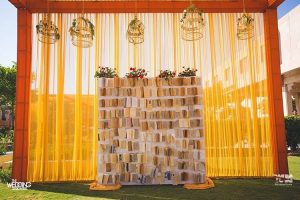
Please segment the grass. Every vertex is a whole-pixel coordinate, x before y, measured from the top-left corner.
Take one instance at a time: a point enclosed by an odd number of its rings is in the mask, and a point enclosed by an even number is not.
[[[53,199],[57,200],[74,199],[79,200],[88,199],[110,199],[133,200],[155,199],[170,200],[208,199],[212,200],[217,199],[223,199],[228,200],[241,199],[245,200],[250,199],[259,199],[286,200],[300,199],[300,157],[293,156],[289,158],[290,173],[293,174],[295,180],[292,186],[274,186],[275,181],[272,179],[215,179],[214,182],[217,187],[206,190],[187,190],[180,186],[125,186],[117,191],[90,191],[88,183],[65,183],[53,184],[49,183],[45,184],[33,184],[29,190],[21,191],[12,190],[7,188],[6,184],[0,184],[0,199],[8,199],[16,200],[20,199],[25,200],[33,199],[37,200],[42,199]]]
[[[107,191],[89,191],[88,184],[78,183],[45,184],[34,184],[30,190],[18,191],[8,189],[6,185],[0,183],[0,199],[20,199],[24,200],[29,199],[54,199],[58,200],[71,199],[116,199],[129,200],[160,199],[164,200],[201,199],[241,199],[245,200],[250,199],[270,199],[275,200],[288,199],[290,200],[300,198],[300,181],[295,182],[292,186],[274,186],[274,180],[268,179],[223,179],[221,180],[214,180],[216,187],[208,190],[187,190],[180,186],[123,186],[120,190],[111,192]]]
[[[289,156],[288,159],[289,168],[290,172],[289,173],[293,175],[293,179],[296,180],[300,180],[300,157],[298,156]]]

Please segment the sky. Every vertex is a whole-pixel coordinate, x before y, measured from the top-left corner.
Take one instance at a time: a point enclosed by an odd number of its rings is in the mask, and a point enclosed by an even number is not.
[[[12,65],[12,61],[16,61],[17,53],[17,11],[15,7],[7,0],[0,0],[0,64],[6,66],[10,66]],[[278,11],[278,18],[281,18],[283,16],[296,6],[300,4],[300,0],[285,0],[285,2],[279,6]]]

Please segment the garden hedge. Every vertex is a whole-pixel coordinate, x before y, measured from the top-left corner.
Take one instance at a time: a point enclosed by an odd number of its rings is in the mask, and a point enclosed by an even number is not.
[[[292,151],[294,151],[296,150],[298,145],[300,142],[300,116],[288,116],[286,117],[285,118],[285,122],[286,136],[287,144],[290,148],[291,146]]]

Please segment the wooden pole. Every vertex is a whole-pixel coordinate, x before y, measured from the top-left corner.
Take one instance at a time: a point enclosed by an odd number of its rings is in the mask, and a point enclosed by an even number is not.
[[[287,152],[286,145],[285,127],[283,110],[282,91],[280,63],[280,55],[279,42],[278,25],[277,12],[276,8],[274,9],[267,9],[264,13],[264,25],[265,41],[266,53],[267,75],[268,86],[269,96],[269,108],[270,112],[271,128],[273,152],[274,174],[288,174]]]
[[[31,39],[32,15],[25,9],[21,9],[19,8],[17,12],[18,16],[17,45],[17,68],[16,91],[16,117],[15,121],[14,144],[13,160],[12,177],[13,179],[17,179],[17,181],[26,181],[27,179],[28,150],[28,134],[29,112],[30,87],[31,65]]]

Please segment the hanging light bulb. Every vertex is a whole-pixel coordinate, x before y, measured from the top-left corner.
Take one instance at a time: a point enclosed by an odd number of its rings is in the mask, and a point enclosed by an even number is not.
[[[72,25],[69,30],[71,36],[72,44],[75,46],[83,48],[88,48],[92,46],[95,32],[94,34],[94,25],[88,19],[83,17],[79,17],[79,18],[73,20]]]
[[[203,14],[199,9],[192,4],[184,10],[182,19],[180,20],[181,24],[182,35],[182,39],[188,41],[193,41],[201,39],[204,35],[204,31],[205,23],[204,19]]]
[[[144,41],[144,28],[145,28],[143,24],[140,20],[139,21],[136,14],[134,18],[130,23],[129,22],[127,33],[127,37],[130,43],[137,44],[143,43]]]
[[[57,26],[51,21],[49,14],[46,14],[43,19],[39,21],[39,22],[36,26],[36,31],[38,39],[40,42],[49,44],[53,44],[60,39],[60,34],[59,34]]]
[[[244,0],[243,1],[243,12],[242,16],[238,18],[237,25],[237,38],[240,40],[244,40],[252,38],[254,35],[254,20],[251,16],[250,14],[246,13],[245,9],[245,5]]]

